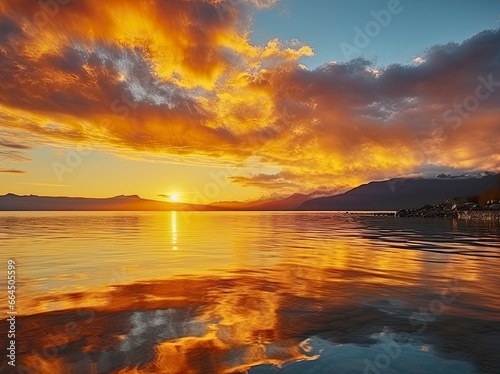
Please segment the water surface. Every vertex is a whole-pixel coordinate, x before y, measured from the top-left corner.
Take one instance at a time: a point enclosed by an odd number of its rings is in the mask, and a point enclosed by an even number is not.
[[[4,212],[0,214],[1,263],[12,257],[16,262],[18,282],[17,365],[27,373],[496,373],[500,372],[500,273],[500,226],[494,223],[441,219],[417,219],[349,214],[299,212]],[[1,322],[0,345],[5,347],[6,323]],[[2,360],[0,370],[11,372]],[[5,292],[0,297],[1,305],[6,305]]]

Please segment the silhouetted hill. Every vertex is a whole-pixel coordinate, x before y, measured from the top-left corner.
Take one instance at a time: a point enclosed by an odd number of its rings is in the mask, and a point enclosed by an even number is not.
[[[180,210],[193,211],[220,210],[220,208],[201,205],[163,202],[153,200],[143,199],[136,195],[122,195],[109,198],[58,197],[52,197],[31,195],[27,196],[21,196],[9,193],[0,197],[0,211],[109,211],[128,211],[149,211]]]
[[[263,211],[287,211],[296,210],[304,202],[314,198],[319,195],[323,196],[328,192],[320,191],[315,191],[309,194],[295,193],[286,197],[276,197],[246,202],[228,201],[223,201],[210,204],[210,206],[218,207],[227,210]]]
[[[286,198],[280,199],[265,202],[254,207],[254,209],[259,210],[295,210],[304,202],[311,199],[310,195],[300,194],[301,193],[296,193]]]
[[[460,178],[449,178],[426,179],[422,178],[404,179],[393,179],[388,181],[372,182],[365,184],[339,195],[308,200],[299,206],[298,210],[321,210],[344,211],[375,211],[396,210],[421,207],[426,204],[437,204],[451,198],[465,196],[478,196],[485,190],[494,186],[498,175],[489,174],[482,177]]]

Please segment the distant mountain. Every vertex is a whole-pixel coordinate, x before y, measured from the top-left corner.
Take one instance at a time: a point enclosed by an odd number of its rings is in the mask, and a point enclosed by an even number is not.
[[[276,200],[271,198],[262,199],[253,201],[221,201],[209,204],[209,206],[214,207],[220,208],[226,210],[256,210],[255,207],[259,205],[274,201]]]
[[[144,199],[136,195],[122,195],[106,198],[64,197],[66,196],[55,197],[31,195],[26,195],[22,196],[10,193],[0,197],[0,211],[128,211],[170,211],[174,210],[181,211],[213,211],[228,210],[232,211],[237,210],[252,211],[265,210],[296,210],[303,202],[315,197],[324,195],[324,192],[317,191],[308,195],[297,193],[287,197],[277,197],[273,196],[268,198],[249,202],[227,201],[217,202],[205,205],[199,205],[183,203],[175,203]]]
[[[421,207],[426,204],[438,204],[450,198],[468,196],[477,196],[487,189],[494,187],[500,177],[498,174],[488,173],[487,175],[477,177],[473,176],[460,178],[440,178],[434,179],[416,178],[406,179],[402,178],[365,184],[339,195],[308,200],[299,206],[297,210],[321,210],[344,211],[377,211],[396,210]]]
[[[294,210],[305,201],[312,198],[312,196],[298,193],[296,193],[287,197],[272,197],[248,202],[226,201],[217,202],[209,204],[208,206],[220,208],[227,210],[246,210],[250,211],[265,210]]]
[[[255,210],[295,210],[304,202],[311,199],[311,195],[297,193],[285,198],[269,201],[259,204],[255,206]]]
[[[474,174],[469,174],[453,175],[444,173],[436,175],[436,178],[447,179],[459,179],[478,178],[482,178],[486,176],[496,175],[494,174],[496,173],[486,171]]]
[[[309,194],[295,193],[286,197],[272,195],[268,198],[248,202],[226,201],[218,202],[210,204],[210,206],[222,208],[226,210],[237,210],[260,211],[288,211],[295,210],[304,202],[319,196],[331,196],[336,192],[335,190],[325,191],[318,190]]]
[[[52,197],[31,195],[27,196],[21,196],[10,193],[0,197],[0,211],[116,211],[163,211],[180,210],[193,211],[222,210],[219,208],[202,205],[162,202],[153,200],[143,199],[136,195],[122,195],[109,198],[58,197]]]

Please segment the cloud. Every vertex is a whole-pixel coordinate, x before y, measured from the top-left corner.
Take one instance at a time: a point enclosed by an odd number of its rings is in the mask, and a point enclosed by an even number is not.
[[[112,2],[85,1],[61,6],[56,22],[48,23],[33,39],[23,34],[13,42],[8,38],[2,45],[4,53],[0,54],[1,73],[5,90],[0,96],[1,109],[20,120],[8,124],[12,127],[25,129],[60,140],[79,142],[111,140],[111,145],[141,150],[176,154],[198,153],[222,156],[221,147],[237,143],[236,134],[249,132],[274,120],[270,93],[255,88],[254,82],[264,65],[269,67],[295,61],[300,57],[312,53],[306,45],[291,47],[274,39],[265,46],[251,46],[247,33],[246,8],[235,2],[221,10],[225,2],[195,1],[177,1],[167,2]],[[9,1],[5,7],[20,24],[34,10],[27,1]],[[121,8],[122,17],[117,17],[116,8]]]
[[[25,171],[16,169],[2,169],[4,168],[0,169],[0,173],[15,174],[21,174],[26,173]]]
[[[0,161],[11,161],[18,162],[31,161],[31,159],[23,154],[23,152],[31,149],[31,147],[27,145],[15,142],[2,138],[0,138]]]
[[[413,57],[412,61],[414,64],[419,65],[425,62],[425,60],[421,57],[418,56],[414,58]]]
[[[279,0],[246,0],[250,3],[253,4],[256,8],[261,9],[266,9],[271,7],[275,5],[278,1]]]
[[[0,161],[6,161],[19,162],[32,161],[32,159],[28,157],[27,157],[20,152],[16,151],[2,150],[0,147]]]
[[[31,147],[26,145],[17,143],[5,139],[1,139],[0,137],[0,147],[7,148],[23,150],[27,150],[32,148]]]
[[[234,176],[228,177],[232,182],[243,186],[250,187],[257,187],[265,189],[293,191],[304,187],[299,184],[292,182],[293,176],[285,172],[274,174],[261,174],[242,176]]]
[[[0,10],[0,126],[15,132],[23,132],[48,143],[99,147],[123,155],[135,153],[184,158],[203,158],[216,164],[243,163],[250,157],[259,159],[262,165],[282,170],[275,179],[261,175],[233,176],[233,183],[270,190],[283,188],[313,190],[320,186],[327,189],[356,185],[371,180],[410,174],[429,165],[438,165],[447,168],[500,170],[499,90],[495,84],[500,81],[500,30],[484,31],[463,42],[434,46],[419,54],[418,59],[407,65],[398,64],[382,67],[362,58],[343,63],[331,62],[312,70],[304,69],[299,60],[313,54],[311,47],[297,41],[283,42],[275,38],[260,46],[250,42],[252,12],[272,6],[276,1],[236,1],[194,0],[150,1],[86,0],[61,5],[42,28],[26,24],[40,10],[27,0],[3,1]],[[478,77],[494,82],[480,91],[485,99],[473,99],[481,82]]]
[[[431,48],[422,55],[423,62],[418,65],[392,65],[385,68],[377,68],[369,61],[360,58],[342,64],[330,62],[312,71],[296,69],[272,82],[280,99],[279,104],[286,114],[285,130],[277,132],[288,137],[285,147],[272,153],[273,161],[302,174],[305,181],[319,171],[330,172],[332,181],[358,184],[362,180],[380,179],[407,173],[424,165],[440,165],[444,167],[499,170],[500,120],[498,122],[500,90],[492,86],[488,94],[482,87],[482,94],[489,97],[479,101],[473,111],[466,108],[475,102],[469,98],[474,95],[482,81],[492,79],[500,85],[500,62],[498,49],[493,46],[500,44],[500,31],[484,31],[461,44],[452,43]],[[449,121],[446,115],[452,113],[456,117],[463,111],[459,124],[456,120]]]
[[[46,187],[69,187],[72,185],[66,184],[60,184],[48,183],[38,182],[35,182],[31,183],[22,183],[20,184],[27,185],[37,186]]]

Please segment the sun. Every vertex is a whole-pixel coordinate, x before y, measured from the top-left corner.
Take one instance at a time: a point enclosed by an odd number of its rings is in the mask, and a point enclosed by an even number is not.
[[[170,195],[170,201],[173,202],[178,202],[180,197],[178,193],[173,193],[171,194]]]

